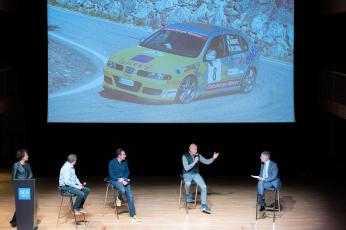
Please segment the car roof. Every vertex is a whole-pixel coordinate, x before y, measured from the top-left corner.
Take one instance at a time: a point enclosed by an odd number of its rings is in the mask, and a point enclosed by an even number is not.
[[[172,24],[167,26],[166,28],[171,29],[173,29],[185,31],[196,33],[200,35],[207,36],[215,36],[230,33],[234,33],[239,35],[243,35],[243,33],[239,30],[232,28],[226,28],[214,25],[199,23],[175,23],[177,24]]]

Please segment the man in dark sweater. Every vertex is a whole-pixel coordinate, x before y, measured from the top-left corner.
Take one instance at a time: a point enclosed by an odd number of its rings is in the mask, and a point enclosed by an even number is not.
[[[203,179],[199,173],[199,162],[209,165],[218,157],[219,153],[214,152],[213,157],[209,159],[204,158],[203,156],[197,153],[197,145],[192,143],[189,147],[189,151],[182,156],[183,170],[183,177],[185,186],[186,196],[186,202],[192,202],[192,197],[189,191],[191,184],[192,180],[196,182],[196,184],[200,187],[201,191],[201,201],[202,205],[201,207],[202,211],[207,213],[211,213],[210,209],[207,205],[207,187]]]
[[[141,220],[140,219],[136,217],[136,213],[133,196],[132,194],[130,182],[129,177],[130,172],[129,171],[128,164],[126,159],[126,155],[125,151],[121,148],[116,149],[116,157],[110,161],[108,167],[110,182],[119,190],[120,194],[120,198],[126,197],[130,213],[130,220],[136,222],[140,222]],[[117,201],[117,205],[120,206],[118,202],[118,199]]]

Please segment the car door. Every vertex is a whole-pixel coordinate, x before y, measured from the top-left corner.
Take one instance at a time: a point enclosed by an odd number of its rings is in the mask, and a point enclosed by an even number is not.
[[[205,54],[204,61],[205,66],[206,64],[206,75],[205,73],[206,90],[215,90],[219,88],[220,84],[224,79],[225,75],[227,61],[226,48],[225,40],[223,35],[221,35],[213,38],[209,44]],[[212,59],[207,57],[212,56]]]
[[[246,57],[245,52],[248,48],[245,40],[238,35],[234,34],[227,34],[225,40],[226,40],[227,48],[227,64],[228,68],[225,74],[227,78],[231,79],[235,82],[240,82],[240,80],[244,74],[246,70]]]

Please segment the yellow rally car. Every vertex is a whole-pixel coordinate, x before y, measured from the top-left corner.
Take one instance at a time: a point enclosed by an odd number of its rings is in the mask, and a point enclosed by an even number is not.
[[[241,31],[211,25],[191,23],[184,23],[170,25],[157,31],[135,47],[131,47],[113,55],[104,68],[104,90],[118,91],[149,100],[174,101],[181,103],[189,103],[199,96],[226,92],[235,90],[245,93],[250,92],[255,85],[258,69],[259,55],[255,47]]]

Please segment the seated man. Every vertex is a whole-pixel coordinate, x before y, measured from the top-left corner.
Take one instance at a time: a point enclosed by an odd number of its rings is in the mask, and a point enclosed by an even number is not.
[[[202,204],[201,209],[202,211],[210,214],[211,212],[210,208],[207,205],[207,187],[203,179],[199,173],[199,162],[206,164],[210,164],[218,157],[219,153],[214,152],[213,157],[209,159],[204,158],[203,156],[197,153],[197,145],[192,143],[189,147],[189,151],[182,156],[183,170],[183,177],[185,186],[186,196],[186,202],[192,202],[192,197],[189,190],[191,185],[192,180],[196,182],[196,184],[200,187],[201,191],[201,202]]]
[[[77,156],[74,154],[70,154],[67,158],[66,162],[62,167],[60,171],[59,181],[59,185],[60,187],[63,191],[67,191],[72,194],[76,195],[76,199],[74,203],[73,210],[76,215],[80,215],[82,213],[87,213],[87,212],[83,207],[84,204],[88,196],[90,190],[82,184],[80,182],[78,178],[75,173],[75,170],[74,165],[76,164],[77,160]]]
[[[274,188],[278,190],[281,188],[281,181],[278,176],[278,167],[276,163],[270,160],[270,154],[268,151],[264,151],[263,153],[262,151],[260,158],[262,163],[261,165],[260,174],[258,180],[258,198],[257,205],[261,210],[265,208],[266,203],[265,202],[264,190],[267,188]]]
[[[119,190],[120,194],[120,200],[123,200],[123,197],[126,197],[130,213],[130,220],[133,221],[138,222],[142,221],[140,219],[136,217],[136,212],[129,178],[129,170],[125,152],[122,148],[118,148],[116,151],[116,157],[110,161],[108,167],[110,182]],[[117,201],[117,206],[119,206],[122,204],[119,205],[118,200]]]

